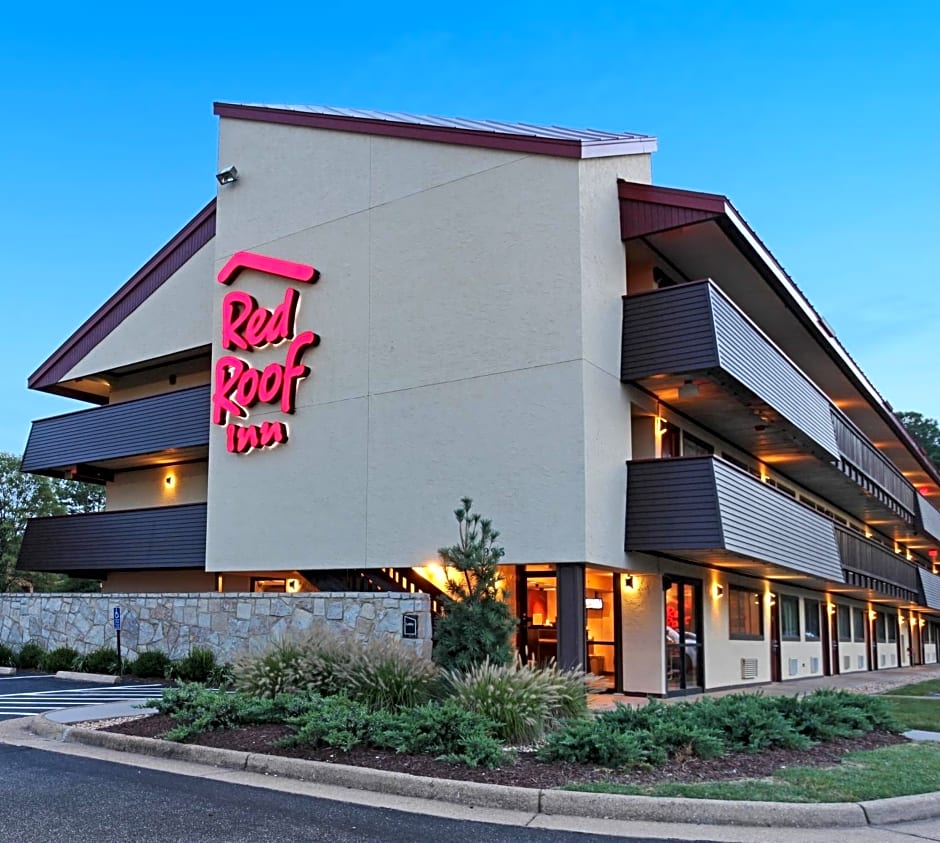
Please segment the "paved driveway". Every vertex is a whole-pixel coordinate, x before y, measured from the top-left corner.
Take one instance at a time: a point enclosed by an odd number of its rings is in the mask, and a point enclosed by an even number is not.
[[[8,677],[0,677],[0,720],[39,714],[52,710],[103,703],[125,701],[136,705],[159,695],[161,686],[157,684],[131,684],[107,685],[58,679],[48,676],[15,675]]]

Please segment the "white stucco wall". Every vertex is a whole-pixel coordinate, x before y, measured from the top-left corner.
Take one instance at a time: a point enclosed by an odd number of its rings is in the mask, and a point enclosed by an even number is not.
[[[583,224],[585,196],[601,190],[598,183],[582,188],[591,169],[570,160],[222,120],[219,160],[237,163],[240,181],[219,193],[215,270],[238,249],[316,265],[323,275],[316,285],[303,289],[297,330],[316,330],[323,342],[305,356],[313,373],[300,387],[288,445],[239,457],[225,452],[223,427],[213,426],[210,443],[208,569],[243,570],[286,565],[303,568],[420,564],[456,536],[452,508],[467,494],[501,531],[509,562],[586,561],[622,566],[624,471],[629,439],[629,407],[619,382],[619,324],[624,272],[614,169],[607,166],[604,207]],[[610,312],[603,312],[607,372],[585,358],[582,307],[585,245],[593,251],[587,263]],[[287,282],[244,271],[234,284],[271,308],[281,300]],[[220,307],[226,288],[213,284],[213,357],[219,356]],[[252,353],[252,366],[284,359],[284,346]],[[283,419],[276,408],[257,406],[249,422]],[[256,527],[276,524],[277,541]],[[649,172],[647,162],[624,174]]]
[[[207,501],[207,463],[198,462],[118,473],[114,481],[107,484],[106,495],[106,511],[199,503]],[[172,483],[166,483],[168,477]]]
[[[215,249],[211,240],[192,256],[187,262],[125,319],[61,379],[66,380],[89,375],[209,344],[212,272]]]

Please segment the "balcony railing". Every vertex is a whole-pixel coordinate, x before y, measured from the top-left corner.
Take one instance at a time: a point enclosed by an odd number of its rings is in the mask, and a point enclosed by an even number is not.
[[[886,493],[887,497],[882,497],[882,502],[889,503],[889,498],[901,506],[909,518],[913,518],[915,507],[915,492],[908,480],[839,412],[833,409],[832,420],[841,457],[843,471],[858,482],[866,486],[872,494]]]
[[[22,470],[37,473],[60,474],[75,466],[106,466],[117,460],[125,460],[164,452],[207,447],[209,439],[209,385],[185,389],[145,398],[70,413],[33,422],[22,463]]]
[[[881,545],[841,526],[836,526],[836,536],[843,567],[846,574],[846,582],[865,588],[869,588],[884,594],[916,602],[920,601],[921,582],[917,566]]]
[[[936,541],[940,541],[940,512],[925,498],[918,494],[916,498],[917,507],[918,529],[923,533]]]
[[[206,550],[206,503],[33,519],[28,522],[17,565],[20,570],[92,574],[113,570],[192,568],[204,569]]]
[[[628,463],[627,504],[625,547],[627,551],[655,551],[720,566],[733,555],[755,561],[755,574],[768,563],[813,577],[835,582],[844,581],[832,522],[749,474],[714,456],[665,460],[648,460]]]

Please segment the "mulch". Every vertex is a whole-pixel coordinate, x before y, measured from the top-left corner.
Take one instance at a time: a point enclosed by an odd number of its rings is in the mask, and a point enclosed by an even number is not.
[[[205,733],[186,742],[212,747],[378,769],[415,775],[533,788],[554,788],[576,783],[607,782],[641,785],[722,781],[768,777],[783,767],[826,767],[840,764],[846,753],[907,742],[902,736],[875,732],[851,739],[838,739],[803,750],[765,750],[755,753],[736,753],[714,759],[691,758],[675,760],[664,766],[642,771],[617,771],[585,764],[537,761],[530,753],[521,753],[514,764],[492,770],[439,761],[429,756],[400,755],[390,752],[358,747],[348,752],[334,749],[278,748],[273,744],[290,733],[289,727],[281,725],[260,725],[223,731]],[[153,715],[108,727],[106,731],[157,739],[175,725],[169,716]]]

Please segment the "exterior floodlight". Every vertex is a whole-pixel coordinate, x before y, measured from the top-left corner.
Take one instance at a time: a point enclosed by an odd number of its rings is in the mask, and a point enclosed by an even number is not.
[[[236,166],[231,166],[215,174],[219,184],[223,186],[234,183],[238,178],[238,172]]]

